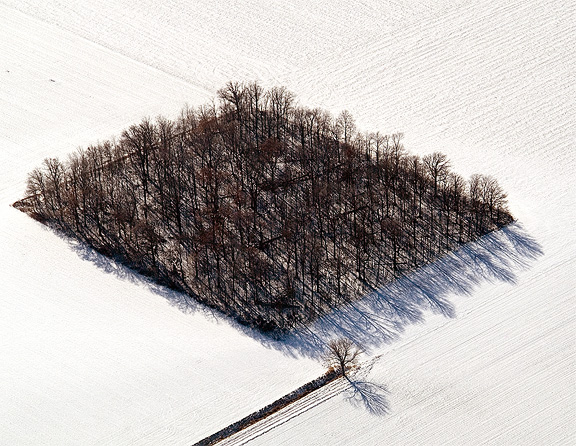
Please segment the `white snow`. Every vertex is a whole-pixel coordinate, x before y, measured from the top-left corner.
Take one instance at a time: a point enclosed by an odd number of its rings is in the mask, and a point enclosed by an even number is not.
[[[184,104],[205,103],[227,80],[258,79],[265,85],[286,85],[306,105],[351,111],[361,129],[405,132],[407,148],[422,154],[441,149],[453,162],[455,170],[466,175],[477,172],[494,175],[509,194],[510,208],[519,221],[507,243],[487,239],[480,244],[486,259],[505,264],[499,278],[487,270],[478,272],[464,252],[451,259],[418,273],[421,285],[438,271],[453,271],[464,283],[464,294],[441,284],[434,291],[456,308],[453,319],[427,312],[424,324],[409,325],[389,344],[376,336],[369,353],[377,359],[367,379],[387,386],[388,415],[377,417],[342,394],[334,394],[269,421],[229,443],[276,444],[568,444],[576,442],[575,298],[576,250],[573,173],[576,169],[575,82],[576,13],[574,5],[561,1],[322,1],[137,1],[131,0],[67,1],[0,0],[0,440],[0,444],[190,444],[259,408],[322,373],[320,363],[297,355],[302,343],[271,346],[228,321],[198,309],[185,314],[174,302],[178,297],[61,238],[8,205],[23,195],[26,174],[48,156],[64,156],[74,149],[111,136],[145,116],[175,115]],[[322,338],[326,327],[320,323],[314,330]],[[520,251],[508,243],[521,240]]]

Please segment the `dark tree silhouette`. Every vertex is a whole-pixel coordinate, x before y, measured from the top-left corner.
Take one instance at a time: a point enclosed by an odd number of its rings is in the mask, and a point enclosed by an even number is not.
[[[347,371],[357,365],[359,357],[364,351],[352,341],[346,338],[340,338],[329,342],[324,358],[324,362],[326,366],[338,370],[342,376],[347,377]]]
[[[492,176],[474,175],[467,182],[451,170],[447,156],[437,152],[422,158],[409,154],[402,144],[402,134],[358,133],[351,113],[344,111],[335,119],[326,111],[296,106],[294,96],[283,87],[264,90],[259,84],[229,83],[218,92],[218,99],[213,104],[183,110],[177,119],[147,119],[126,129],[119,138],[75,151],[66,161],[50,158],[28,175],[27,196],[14,205],[39,220],[83,241],[99,251],[246,324],[267,331],[287,330],[309,322],[340,305],[350,302],[464,244],[512,222],[504,192]]]
[[[370,413],[374,415],[381,416],[385,415],[389,413],[389,403],[387,398],[388,390],[386,386],[369,381],[361,380],[349,379],[350,389],[348,390],[346,398],[355,405],[361,405]]]

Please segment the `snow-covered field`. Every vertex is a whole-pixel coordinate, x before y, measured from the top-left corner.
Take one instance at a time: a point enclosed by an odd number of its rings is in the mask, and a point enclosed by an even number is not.
[[[424,323],[393,328],[391,343],[378,330],[369,347],[373,366],[366,380],[387,386],[386,415],[377,417],[347,394],[328,390],[228,441],[232,444],[355,444],[570,444],[576,442],[576,307],[576,247],[573,173],[576,168],[576,10],[572,2],[414,1],[214,1],[92,0],[63,1],[0,0],[0,444],[190,444],[255,410],[322,373],[320,363],[300,355],[313,335],[297,336],[282,345],[267,342],[199,308],[180,311],[177,295],[156,287],[84,249],[70,243],[8,206],[23,195],[26,174],[48,156],[64,156],[74,149],[111,136],[145,116],[175,115],[185,103],[202,104],[228,80],[258,79],[265,85],[286,85],[307,105],[350,110],[363,130],[404,131],[406,146],[419,154],[441,149],[453,162],[455,170],[465,175],[477,172],[494,175],[509,194],[510,208],[521,224],[412,277],[421,289],[453,305],[454,318],[427,313]],[[321,339],[333,332],[326,321],[313,329]],[[390,294],[412,292],[401,283],[385,291]]]

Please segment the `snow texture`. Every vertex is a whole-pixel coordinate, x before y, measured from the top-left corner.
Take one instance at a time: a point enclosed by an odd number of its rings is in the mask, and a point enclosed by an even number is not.
[[[325,340],[342,332],[368,345],[372,372],[352,388],[327,387],[228,440],[228,444],[328,444],[531,445],[576,443],[575,299],[576,249],[573,172],[576,168],[576,56],[576,10],[571,1],[336,1],[328,2],[243,0],[235,1],[76,0],[66,1],[0,0],[0,445],[63,444],[191,444],[261,408],[324,372],[315,357]],[[362,129],[404,133],[407,148],[421,154],[439,150],[447,154],[459,174],[493,174],[508,193],[510,208],[519,223],[468,246],[284,341],[270,341],[200,307],[182,309],[181,296],[158,287],[98,255],[62,238],[8,205],[23,196],[26,174],[48,156],[64,156],[75,148],[110,137],[145,116],[175,116],[185,103],[204,104],[227,80],[259,80],[264,86],[283,85],[295,92],[304,105],[324,107],[336,113],[348,108]]]

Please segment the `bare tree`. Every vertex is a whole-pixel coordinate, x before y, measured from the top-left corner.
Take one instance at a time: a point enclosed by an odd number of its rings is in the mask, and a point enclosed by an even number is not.
[[[347,110],[343,110],[339,115],[336,122],[336,125],[339,130],[344,143],[347,144],[349,143],[356,130],[356,127],[354,119],[351,113]]]
[[[424,156],[423,163],[428,174],[433,181],[434,187],[434,196],[436,197],[438,194],[438,187],[439,183],[444,182],[450,170],[450,163],[446,155],[442,153],[438,152],[434,152],[434,153]]]
[[[363,352],[362,348],[358,346],[351,340],[347,338],[339,338],[329,342],[327,350],[324,357],[324,362],[326,366],[338,369],[342,376],[347,377],[346,372],[351,368],[357,364],[359,357]]]
[[[506,207],[506,195],[493,178],[476,174],[468,183],[451,171],[447,156],[437,152],[423,158],[411,155],[403,148],[402,135],[359,134],[349,111],[334,117],[325,110],[296,106],[294,96],[282,87],[266,91],[255,83],[230,83],[218,92],[219,100],[197,108],[186,107],[177,120],[147,119],[127,129],[120,138],[93,145],[70,156],[66,163],[50,158],[28,176],[27,196],[17,206],[40,221],[70,233],[100,251],[239,320],[264,331],[285,330],[314,321],[319,316],[376,289],[392,278],[422,265],[457,246],[513,221]],[[347,366],[336,357],[335,364],[345,373]]]

